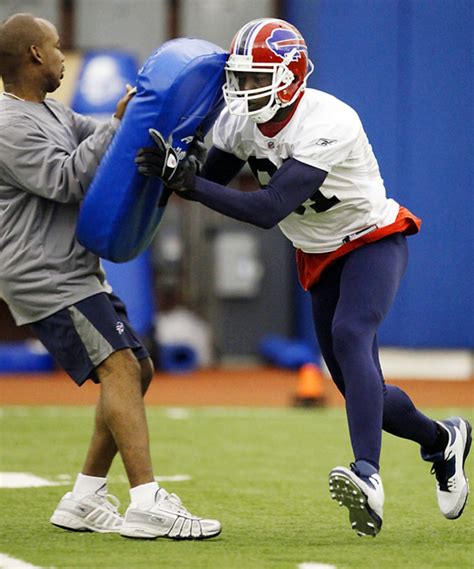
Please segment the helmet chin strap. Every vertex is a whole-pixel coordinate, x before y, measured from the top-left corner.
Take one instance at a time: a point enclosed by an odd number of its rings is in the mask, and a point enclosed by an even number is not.
[[[261,112],[254,114],[249,117],[254,123],[261,124],[267,122],[273,118],[277,112],[281,107],[276,101],[272,106],[264,108]]]

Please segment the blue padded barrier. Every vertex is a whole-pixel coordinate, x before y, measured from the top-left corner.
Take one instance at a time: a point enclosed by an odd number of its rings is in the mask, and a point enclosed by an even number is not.
[[[294,369],[298,369],[303,365],[309,363],[319,363],[319,357],[314,347],[303,341],[289,339],[275,335],[268,335],[263,338],[259,345],[259,351],[262,357],[267,361],[275,365],[285,368]]]
[[[160,370],[170,373],[183,373],[195,370],[198,364],[198,360],[196,352],[191,346],[184,344],[161,344],[159,347],[159,352]]]
[[[0,344],[0,373],[17,373],[40,372],[52,372],[55,368],[55,364],[51,355],[36,342],[27,342],[18,342],[4,343]]]
[[[217,46],[204,40],[182,38],[165,43],[149,57],[140,71],[136,82],[137,94],[129,104],[121,126],[104,157],[83,203],[77,227],[77,239],[87,248],[103,258],[117,262],[128,261],[144,251],[153,238],[163,213],[164,207],[157,207],[162,191],[162,182],[156,178],[148,178],[138,173],[134,159],[139,148],[154,144],[148,132],[149,127],[160,131],[165,138],[170,138],[173,146],[183,157],[198,127],[206,134],[214,122],[223,104],[221,88],[224,81],[223,70],[227,53]]]

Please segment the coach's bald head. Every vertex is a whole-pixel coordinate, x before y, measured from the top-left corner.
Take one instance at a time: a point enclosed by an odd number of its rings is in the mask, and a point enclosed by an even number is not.
[[[33,90],[43,94],[54,91],[59,86],[64,70],[64,57],[60,50],[58,33],[55,27],[51,22],[28,13],[20,13],[12,16],[0,24],[0,73],[5,85],[5,90],[20,90],[29,92]]]
[[[31,46],[41,46],[45,38],[44,22],[30,14],[24,13],[12,16],[0,24],[0,74],[7,77],[15,74],[26,64],[31,60]]]

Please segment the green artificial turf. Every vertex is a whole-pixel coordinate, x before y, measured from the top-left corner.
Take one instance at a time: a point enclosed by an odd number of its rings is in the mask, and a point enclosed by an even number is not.
[[[67,532],[49,524],[48,520],[58,501],[71,485],[18,489],[0,489],[1,507],[0,552],[42,568],[95,569],[296,569],[305,562],[333,565],[339,569],[461,569],[474,567],[474,503],[469,504],[460,520],[447,521],[439,513],[435,497],[435,480],[429,473],[429,465],[420,460],[417,445],[384,434],[381,471],[386,497],[383,530],[376,538],[359,538],[349,527],[347,509],[338,507],[329,497],[327,474],[333,466],[348,464],[352,460],[344,412],[336,409],[319,410],[214,408],[191,408],[178,412],[164,408],[148,408],[155,471],[158,476],[189,475],[192,480],[161,482],[164,487],[180,496],[190,511],[198,515],[219,518],[224,526],[221,536],[210,541],[179,542],[163,539],[148,541],[124,539],[117,535]],[[8,407],[3,410],[1,425],[1,471],[29,472],[56,482],[60,475],[69,475],[72,480],[81,466],[92,427],[93,410],[89,408],[45,407]],[[121,463],[118,459],[112,468],[109,491],[121,499],[123,510],[128,502],[128,488]],[[460,414],[472,420],[472,410],[432,410],[434,419]],[[472,455],[466,467],[472,478],[473,460]]]

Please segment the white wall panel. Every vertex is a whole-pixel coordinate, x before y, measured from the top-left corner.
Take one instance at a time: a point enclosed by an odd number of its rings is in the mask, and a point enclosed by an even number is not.
[[[241,0],[237,2],[233,0],[181,0],[179,32],[182,36],[194,37],[206,39],[227,49],[233,37],[239,28],[250,20],[263,17],[274,17],[273,0]]]
[[[137,56],[140,64],[158,47],[167,39],[167,0],[76,0],[76,10],[75,27],[76,46],[81,49],[98,48],[115,48],[128,50]]]
[[[34,16],[43,18],[49,20],[56,26],[58,26],[59,20],[59,0],[0,0],[0,21],[6,19],[12,15],[18,13],[32,13]]]

